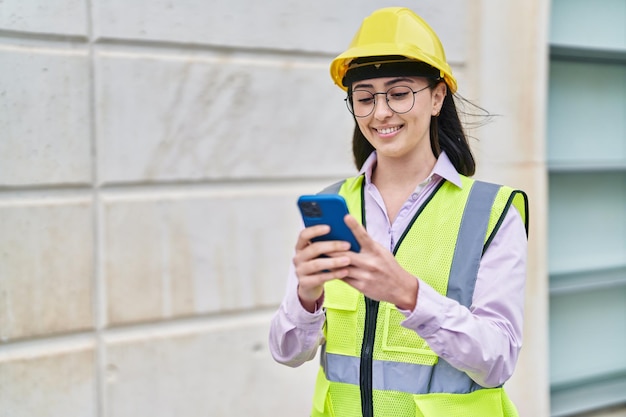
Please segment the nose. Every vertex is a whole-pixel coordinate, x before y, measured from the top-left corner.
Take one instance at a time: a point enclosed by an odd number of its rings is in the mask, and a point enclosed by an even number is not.
[[[382,120],[389,117],[393,114],[393,110],[389,107],[385,93],[375,93],[381,95],[376,97],[374,105],[375,106],[374,111],[374,117],[379,120]]]

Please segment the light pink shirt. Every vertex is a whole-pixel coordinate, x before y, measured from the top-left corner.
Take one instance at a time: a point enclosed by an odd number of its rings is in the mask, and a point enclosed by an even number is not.
[[[513,372],[522,342],[524,290],[526,270],[527,242],[525,227],[518,211],[512,205],[497,233],[481,260],[472,303],[469,309],[435,291],[432,287],[420,280],[416,308],[412,311],[402,311],[406,317],[401,326],[413,330],[426,340],[431,349],[454,367],[465,372],[481,386],[496,387],[508,380]],[[275,361],[294,367],[314,358],[319,345],[323,343],[322,328],[325,318],[323,311],[319,309],[313,313],[306,311],[300,304],[297,293],[298,280],[292,263],[288,276],[286,294],[271,323],[269,338],[270,349]],[[404,204],[394,222],[390,224],[381,195],[371,180],[372,170],[376,163],[375,151],[366,161],[361,171],[365,176],[365,206],[367,230],[371,237],[391,251],[419,208],[442,180],[446,180],[461,187],[460,177],[445,153],[441,154],[429,178],[417,187]]]

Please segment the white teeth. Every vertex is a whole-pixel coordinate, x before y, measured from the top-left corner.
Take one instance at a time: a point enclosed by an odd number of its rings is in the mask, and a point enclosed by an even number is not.
[[[400,126],[396,126],[396,127],[385,128],[381,129],[377,129],[379,133],[384,134],[389,134],[394,132],[400,129]]]

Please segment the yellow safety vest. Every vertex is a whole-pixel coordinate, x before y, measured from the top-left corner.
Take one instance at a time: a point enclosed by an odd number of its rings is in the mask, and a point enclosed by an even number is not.
[[[321,364],[314,395],[312,417],[401,417],[516,417],[518,412],[502,388],[484,388],[437,356],[417,333],[400,325],[405,317],[393,304],[371,300],[339,279],[326,283],[324,304],[326,319],[324,330],[326,342],[321,351]],[[528,204],[526,195],[521,191],[498,185],[478,181],[462,176],[462,188],[444,180],[420,208],[393,252],[400,265],[441,293],[467,307],[471,305],[480,259],[496,233],[511,204],[515,205],[528,229]],[[363,177],[359,175],[323,192],[337,192],[345,198],[350,212],[362,223],[364,218]]]

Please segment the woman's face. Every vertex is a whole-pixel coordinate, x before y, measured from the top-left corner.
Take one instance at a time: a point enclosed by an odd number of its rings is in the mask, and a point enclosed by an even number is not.
[[[384,94],[376,94],[374,107],[371,113],[364,117],[355,117],[359,127],[365,137],[377,151],[378,158],[412,158],[422,156],[427,152],[432,155],[430,143],[430,117],[439,113],[446,93],[446,87],[444,83],[439,83],[434,89],[428,88],[429,80],[422,77],[404,77],[369,78],[352,84],[353,99],[357,98],[359,89],[374,93],[384,93],[395,87],[403,86],[408,87],[414,92],[422,90],[414,94],[410,92],[408,100],[412,94],[415,100],[412,108],[408,112],[400,114],[393,111],[391,107],[400,111],[404,110],[400,101],[394,102],[394,96],[390,95],[388,104]],[[356,101],[353,106],[359,106]],[[397,100],[406,100],[401,97]]]

